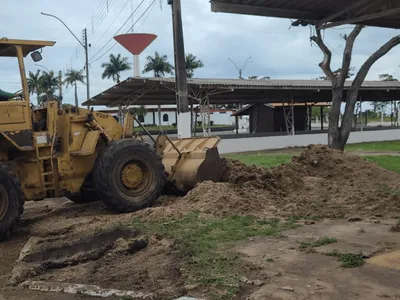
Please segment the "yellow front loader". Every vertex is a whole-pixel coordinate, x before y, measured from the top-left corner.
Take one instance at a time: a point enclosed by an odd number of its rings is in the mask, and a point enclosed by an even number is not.
[[[182,192],[186,192],[193,188],[198,182],[206,180],[220,181],[222,174],[222,167],[217,148],[219,137],[173,140],[160,134],[153,146],[131,136],[134,116],[127,113],[123,127],[110,115],[86,109],[74,107],[61,108],[57,101],[48,101],[38,108],[31,107],[25,70],[24,59],[29,53],[36,62],[42,58],[39,50],[47,46],[54,46],[54,42],[41,41],[11,40],[3,38],[0,42],[0,57],[16,57],[18,61],[22,86],[22,91],[17,92],[4,101],[0,101],[0,240],[7,236],[20,219],[25,200],[39,200],[49,197],[67,197],[76,202],[83,202],[101,200],[108,206],[118,212],[130,212],[151,206],[160,195],[166,184]]]

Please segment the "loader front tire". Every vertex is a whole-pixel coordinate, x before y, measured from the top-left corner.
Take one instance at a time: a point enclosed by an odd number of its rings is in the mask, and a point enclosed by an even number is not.
[[[136,211],[151,206],[154,202],[160,196],[163,189],[164,181],[164,172],[162,163],[160,158],[149,144],[137,140],[129,139],[125,139],[118,141],[112,142],[105,151],[101,154],[98,165],[95,171],[95,188],[101,200],[109,207],[118,212],[123,213]]]
[[[23,212],[24,202],[25,197],[22,188],[18,179],[12,170],[7,166],[1,163],[0,164],[0,241],[6,238],[8,235],[19,221],[21,216]]]

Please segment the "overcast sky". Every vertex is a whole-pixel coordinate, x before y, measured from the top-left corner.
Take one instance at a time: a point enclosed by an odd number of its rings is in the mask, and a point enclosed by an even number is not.
[[[80,39],[83,28],[87,27],[89,33],[90,53],[90,81],[92,97],[113,85],[112,80],[101,80],[101,63],[107,61],[109,53],[126,55],[133,62],[132,56],[118,44],[110,52],[104,53],[115,43],[112,38],[121,26],[126,23],[118,33],[125,33],[135,23],[134,32],[154,33],[159,37],[141,56],[141,68],[145,63],[145,57],[157,51],[168,56],[169,60],[173,64],[173,48],[171,12],[166,0],[157,0],[149,10],[143,15],[153,0],[144,0],[140,7],[141,0],[71,0],[67,1],[55,0],[34,0],[20,0],[7,2],[7,8],[0,11],[0,19],[1,37],[24,39],[53,40],[57,42],[53,48],[43,49],[43,60],[39,63],[52,70],[57,71],[69,68],[82,69],[84,62],[84,54],[83,49],[66,29],[55,19],[40,15],[41,11],[56,15],[63,20]],[[323,55],[317,47],[310,44],[310,27],[298,27],[290,28],[290,20],[229,14],[213,13],[208,0],[182,0],[184,33],[186,52],[192,53],[202,60],[205,67],[195,71],[195,77],[223,78],[238,78],[238,72],[228,60],[229,57],[240,66],[251,56],[252,60],[243,71],[243,77],[255,75],[268,76],[274,79],[310,79],[319,77],[322,73],[318,66]],[[399,31],[366,27],[357,40],[352,65],[358,68],[369,55]],[[13,59],[1,58],[0,89],[12,92],[20,89],[17,61]],[[400,46],[375,64],[367,79],[375,80],[382,73],[388,73],[400,78],[399,63]],[[333,53],[333,69],[339,68],[343,49],[343,40],[340,36],[348,32],[351,27],[347,26],[337,29],[330,29],[325,32],[325,38]],[[64,97],[65,102],[73,103],[73,89],[66,89]],[[79,85],[79,103],[86,99],[85,85]],[[27,57],[27,71],[36,71],[38,67]],[[133,75],[133,71],[122,72],[122,80]],[[139,7],[137,12],[128,20],[133,8]],[[100,59],[92,61],[103,55]]]

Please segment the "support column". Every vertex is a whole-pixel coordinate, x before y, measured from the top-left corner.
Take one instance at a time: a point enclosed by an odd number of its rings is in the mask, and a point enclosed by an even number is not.
[[[191,133],[193,137],[193,128],[195,128],[195,126],[193,126],[193,102],[191,103],[190,114],[190,118],[191,116],[190,121]]]
[[[162,130],[161,115],[161,105],[158,105],[158,118],[159,128],[160,132]]]
[[[140,77],[140,64],[139,55],[134,55],[134,77]]]
[[[320,109],[320,114],[321,126],[321,130],[324,130],[324,126],[323,121],[324,123],[323,116],[323,106],[321,106]]]
[[[236,114],[235,118],[236,132],[237,136],[239,133],[239,118]]]
[[[153,110],[152,114],[153,112],[153,124],[156,125],[155,118],[155,110]]]
[[[362,100],[360,100],[360,117],[359,115],[360,121],[360,130],[362,133],[363,129],[363,125],[362,110]]]
[[[173,29],[175,60],[175,83],[178,114],[177,127],[178,125],[178,138],[190,138],[191,136],[190,116],[188,96],[187,81],[186,66],[183,31],[182,20],[181,0],[170,0],[169,2],[172,6]]]

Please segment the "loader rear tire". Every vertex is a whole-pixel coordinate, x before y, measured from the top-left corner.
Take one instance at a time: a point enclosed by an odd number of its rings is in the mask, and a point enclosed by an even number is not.
[[[19,221],[23,211],[25,197],[20,183],[17,177],[11,169],[7,166],[1,163],[0,164],[0,241],[6,238],[16,225]]]
[[[95,188],[100,198],[107,206],[120,213],[124,213],[136,211],[151,206],[161,194],[164,184],[164,170],[161,159],[150,145],[141,141],[130,139],[126,139],[118,141],[112,142],[106,150],[101,154],[98,165],[95,171]]]

